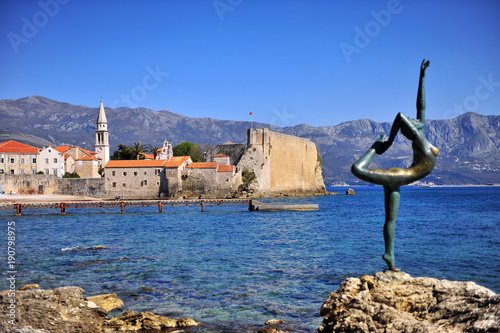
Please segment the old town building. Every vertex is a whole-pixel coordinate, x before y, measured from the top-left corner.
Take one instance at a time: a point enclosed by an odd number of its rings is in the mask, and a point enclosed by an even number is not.
[[[0,174],[36,174],[38,171],[37,166],[38,154],[41,149],[11,140],[0,143]]]
[[[37,170],[43,172],[48,175],[55,175],[59,177],[63,176],[65,172],[65,168],[64,157],[58,150],[49,145],[49,147],[39,150],[37,160]]]
[[[105,184],[106,192],[111,196],[131,198],[155,198],[168,196],[169,193],[175,193],[179,190],[177,186],[180,181],[180,172],[193,160],[188,156],[172,157],[169,161],[163,160],[112,160],[107,163],[105,167]]]

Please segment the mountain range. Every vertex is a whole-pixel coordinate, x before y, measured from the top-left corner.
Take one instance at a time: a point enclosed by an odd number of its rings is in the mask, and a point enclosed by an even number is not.
[[[429,141],[440,150],[435,169],[425,180],[439,185],[500,184],[500,116],[487,116],[469,112],[452,119],[426,121],[426,135]],[[24,98],[0,100],[0,141],[14,140],[39,147],[51,145],[76,145],[93,150],[98,106],[94,108],[55,101],[41,96],[32,96]],[[227,142],[246,143],[246,131],[251,126],[250,122],[188,117],[168,111],[156,111],[144,108],[133,109],[123,107],[114,109],[105,107],[111,146],[111,155],[122,144],[131,145],[134,141],[161,147],[165,138],[174,145],[185,141],[214,145]],[[380,135],[390,133],[391,122],[380,123],[367,119],[362,119],[342,123],[335,126],[314,127],[304,124],[291,127],[281,127],[260,123],[253,123],[254,128],[266,127],[273,131],[308,138],[318,145],[322,159],[323,176],[327,186],[333,183],[364,184],[351,174],[350,167],[354,161],[366,151]],[[375,157],[371,168],[408,167],[412,161],[411,143],[399,133],[393,145],[384,155]]]

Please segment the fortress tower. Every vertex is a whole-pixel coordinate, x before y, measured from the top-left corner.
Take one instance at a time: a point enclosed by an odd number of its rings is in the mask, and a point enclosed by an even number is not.
[[[97,157],[101,158],[102,168],[106,165],[110,158],[109,143],[109,133],[107,129],[107,121],[102,99],[101,99],[99,112],[96,125],[96,137],[95,150],[97,153]]]

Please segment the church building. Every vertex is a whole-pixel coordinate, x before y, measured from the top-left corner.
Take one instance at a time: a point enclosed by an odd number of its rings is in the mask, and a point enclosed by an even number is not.
[[[107,120],[104,108],[102,99],[101,99],[99,112],[96,125],[96,137],[95,150],[97,153],[97,158],[101,160],[101,166],[104,167],[110,159],[110,155],[109,134],[107,127]]]

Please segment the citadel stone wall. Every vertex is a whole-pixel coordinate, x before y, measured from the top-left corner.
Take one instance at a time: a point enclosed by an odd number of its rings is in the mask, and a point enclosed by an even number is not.
[[[55,175],[33,174],[16,175],[6,174],[0,174],[0,187],[3,193],[30,194],[52,194],[57,193],[59,186],[59,178]]]
[[[61,178],[58,180],[59,186],[57,194],[70,195],[87,196],[99,198],[106,196],[105,185],[105,178]]]
[[[249,188],[264,195],[325,193],[325,188],[318,160],[318,152],[315,143],[308,139],[283,134],[264,129],[252,129],[248,131],[247,150],[241,159],[238,165],[239,172],[253,172],[257,180],[250,184]]]
[[[40,174],[30,175],[20,175],[0,174],[0,188],[2,188],[3,193],[30,194],[52,194],[75,195],[97,197],[101,197],[105,196],[104,178],[85,179],[83,178],[59,178],[54,175],[44,175]]]

